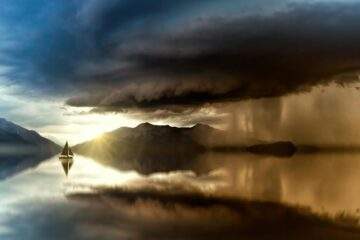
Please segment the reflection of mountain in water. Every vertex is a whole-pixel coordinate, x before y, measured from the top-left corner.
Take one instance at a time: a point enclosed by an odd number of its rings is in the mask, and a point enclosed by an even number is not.
[[[38,164],[52,156],[51,154],[31,154],[29,155],[1,155],[0,158],[0,179],[4,179],[20,172],[29,168],[37,166]]]
[[[28,130],[20,126],[1,118],[0,119],[0,179],[3,179],[14,174],[30,167],[36,166],[37,164],[55,154],[59,151],[59,146],[47,139],[41,136],[36,131]]]

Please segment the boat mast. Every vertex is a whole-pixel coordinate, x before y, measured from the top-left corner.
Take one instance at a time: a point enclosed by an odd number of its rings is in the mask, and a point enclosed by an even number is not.
[[[67,155],[65,156],[69,155],[69,152],[68,143],[67,141],[62,151],[61,155]]]

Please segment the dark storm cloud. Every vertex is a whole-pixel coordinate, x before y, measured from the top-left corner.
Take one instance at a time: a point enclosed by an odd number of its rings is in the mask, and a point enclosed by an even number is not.
[[[98,72],[106,72],[113,68],[113,58],[112,53],[115,48],[124,41],[125,37],[137,27],[141,28],[152,25],[158,22],[168,14],[174,14],[190,4],[190,0],[182,0],[176,2],[160,0],[155,3],[143,0],[137,1],[101,0],[83,1],[48,1],[40,0],[29,2],[16,0],[3,2],[0,11],[0,25],[6,35],[6,41],[0,42],[0,64],[12,67],[5,76],[14,82],[31,87],[36,87],[51,94],[58,92],[62,94],[75,88],[73,92],[77,93],[88,83],[90,89],[96,82],[96,76]],[[110,79],[103,79],[103,82],[109,82]],[[87,66],[91,66],[89,70]]]
[[[97,111],[120,111],[127,108],[148,109],[170,108],[174,106],[197,107],[209,102],[220,102],[246,99],[278,96],[306,90],[315,85],[336,81],[342,84],[358,80],[356,73],[360,66],[360,35],[357,30],[360,26],[360,3],[352,2],[341,3],[337,2],[307,3],[290,4],[271,12],[253,12],[249,15],[240,15],[227,14],[226,10],[204,14],[211,4],[209,0],[195,4],[191,1],[159,1],[150,3],[146,1],[101,1],[79,2],[74,1],[64,5],[48,20],[50,14],[58,2],[42,7],[37,13],[34,26],[28,24],[24,29],[36,30],[27,35],[26,43],[7,50],[1,60],[14,68],[8,74],[9,79],[23,79],[27,85],[70,97],[66,103],[73,106],[88,106],[97,107]],[[266,6],[265,2],[257,1],[258,7]],[[234,0],[233,8],[239,7]],[[48,24],[37,23],[47,20]],[[20,31],[15,36],[22,37]]]
[[[132,107],[148,108],[172,105],[196,105],[208,102],[229,101],[243,99],[279,96],[290,93],[306,90],[315,85],[328,82],[338,75],[355,71],[359,68],[360,50],[357,43],[360,37],[354,29],[358,29],[360,4],[329,4],[295,5],[290,10],[263,17],[259,16],[232,19],[222,18],[212,18],[199,20],[191,26],[181,27],[170,32],[151,34],[147,33],[126,43],[117,49],[119,56],[131,66],[124,72],[131,83],[121,84],[117,90],[109,90],[98,102],[88,101],[82,96],[69,99],[68,104],[75,106],[92,106],[109,107],[127,108]],[[344,83],[358,80],[355,74],[351,77],[337,77],[338,82]],[[121,77],[120,71],[102,77],[111,78]]]

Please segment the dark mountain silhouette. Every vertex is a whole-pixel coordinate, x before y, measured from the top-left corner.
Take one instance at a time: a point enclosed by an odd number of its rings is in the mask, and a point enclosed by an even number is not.
[[[214,146],[210,149],[213,151],[226,153],[227,152],[248,152],[253,154],[262,155],[269,155],[279,157],[290,157],[294,155],[298,150],[298,147],[293,143],[289,141],[277,141],[279,142],[269,143],[262,143],[251,145],[226,145]]]
[[[196,161],[196,156],[206,150],[196,136],[202,131],[202,127],[198,126],[191,128],[178,128],[167,126],[157,126],[147,123],[143,123],[134,128],[128,128],[124,127],[105,134],[100,137],[90,141],[74,146],[74,151],[84,155],[90,156],[103,162],[121,169],[133,169],[146,174],[154,172],[175,170],[182,169],[189,169]]]
[[[0,117],[0,179],[3,179],[30,167],[34,167],[42,161],[56,154],[60,151],[60,147],[48,139],[43,137],[33,130],[29,130],[4,119]]]
[[[80,154],[91,157],[109,165],[125,170],[133,169],[145,174],[156,172],[177,170],[190,169],[196,170],[198,166],[198,156],[207,151],[214,151],[229,150],[225,147],[214,146],[213,144],[222,139],[225,135],[224,131],[218,130],[206,125],[198,124],[190,128],[180,128],[168,126],[158,126],[147,123],[143,123],[134,128],[123,127],[111,132],[104,134],[100,137],[90,141],[74,146],[74,151]],[[269,148],[263,147],[255,151],[250,152],[267,154],[271,153],[271,145]],[[237,146],[232,150],[249,151],[248,146]],[[276,150],[275,154],[279,152],[282,153],[280,148],[286,146],[275,144]]]

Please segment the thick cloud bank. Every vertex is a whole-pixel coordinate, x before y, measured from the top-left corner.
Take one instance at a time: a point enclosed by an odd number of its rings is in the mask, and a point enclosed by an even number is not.
[[[38,1],[26,10],[16,1],[7,3],[1,11],[2,29],[9,32],[2,41],[0,58],[1,64],[11,68],[4,74],[10,81],[40,90],[45,94],[58,94],[68,97],[68,105],[97,107],[97,111],[118,111],[129,108],[152,109],[179,106],[198,106],[206,103],[279,96],[306,90],[313,86],[334,81],[343,84],[359,80],[356,72],[360,66],[359,28],[360,22],[360,3],[354,2],[289,3],[273,9],[264,2],[258,1],[254,4],[265,11],[250,11],[243,15],[244,6],[234,1],[233,8],[224,3],[222,10],[214,11],[212,6],[221,4],[210,1],[195,2],[189,1],[157,1],[151,4],[147,1],[76,1],[47,3]],[[230,8],[239,10],[237,14],[230,14]],[[16,23],[15,31],[9,30]]]

